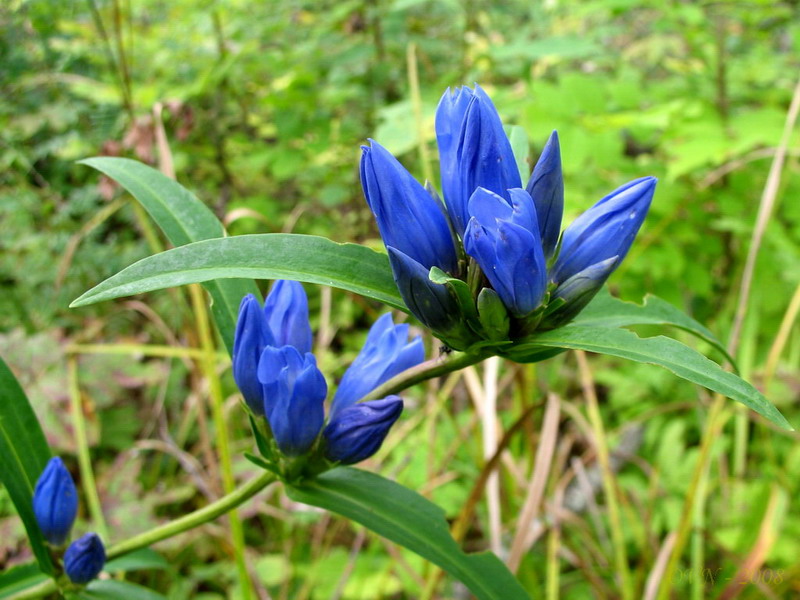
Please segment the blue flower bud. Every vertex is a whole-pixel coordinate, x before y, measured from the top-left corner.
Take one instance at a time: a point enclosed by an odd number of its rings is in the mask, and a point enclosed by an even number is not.
[[[302,354],[312,351],[312,333],[309,319],[308,302],[306,293],[302,285],[298,281],[278,280],[274,284],[265,301],[264,312],[269,328],[275,340],[275,344],[271,344],[279,347],[287,345],[295,347]]]
[[[394,325],[391,314],[387,313],[380,317],[372,326],[362,349],[345,373],[333,399],[330,416],[332,420],[339,412],[355,403],[381,384],[403,371],[419,364],[424,360],[424,347],[419,336],[408,342],[409,324]]]
[[[545,258],[548,259],[552,256],[558,241],[563,213],[564,197],[564,188],[559,141],[557,132],[553,131],[543,150],[528,182],[526,188],[534,202]]]
[[[275,282],[262,308],[258,300],[251,293],[244,297],[240,306],[234,340],[232,364],[234,378],[247,404],[256,415],[264,415],[264,400],[262,387],[257,375],[258,362],[265,347],[290,345],[296,347],[300,353],[310,352],[312,345],[312,334],[308,316],[308,303],[306,294],[301,284],[295,281],[280,280]]]
[[[265,346],[276,344],[268,325],[259,301],[252,294],[248,294],[241,301],[234,339],[232,359],[232,368],[235,381],[250,409],[257,415],[263,415],[263,392],[261,384],[258,380],[257,373],[258,362]]]
[[[64,566],[66,574],[73,583],[80,584],[86,584],[93,580],[102,570],[106,559],[106,555],[104,546],[98,535],[94,533],[88,533],[70,544],[64,555]]]
[[[429,278],[429,269],[425,267],[396,248],[389,246],[387,248],[394,278],[401,296],[412,314],[418,318],[426,327],[438,332],[445,332],[460,324],[460,314],[458,305],[455,299],[444,285],[431,282]]]
[[[616,266],[624,259],[646,215],[652,200],[657,180],[653,177],[645,177],[627,183],[602,199],[576,219],[564,232],[559,254],[550,276],[551,280],[558,284],[566,282],[569,278],[594,265],[614,256],[618,257]]]
[[[574,275],[558,286],[551,297],[551,303],[560,299],[564,301],[564,305],[554,311],[543,320],[542,326],[548,328],[560,327],[568,322],[578,314],[591,300],[604,284],[619,262],[619,257],[614,256],[589,267]]]
[[[326,443],[325,454],[328,459],[346,464],[354,464],[371,456],[379,449],[389,430],[401,414],[404,402],[397,396],[390,396],[384,399],[355,404],[341,410],[326,427],[323,433]]]
[[[511,146],[497,111],[488,95],[476,84],[474,92],[459,90],[450,98],[448,89],[439,105],[437,116],[437,134],[442,166],[442,185],[446,204],[457,233],[463,236],[469,219],[468,202],[476,188],[483,187],[510,200],[507,190],[521,187],[521,180]],[[455,129],[455,120],[463,114],[455,149],[452,141],[452,133]],[[465,109],[464,104],[468,97],[469,101]]]
[[[265,397],[265,405],[264,410],[276,442],[282,453],[288,456],[298,456],[307,452],[313,444],[324,422],[324,402],[327,392],[327,387],[324,377],[317,367],[315,357],[309,353],[301,355],[296,348],[289,346],[278,348],[267,346],[263,351],[258,367],[258,378],[264,387]]]
[[[36,484],[33,497],[33,508],[36,519],[44,537],[48,542],[56,546],[64,544],[68,538],[78,510],[78,493],[71,475],[64,465],[60,457],[53,457],[49,461]]]
[[[362,147],[363,152],[360,167],[362,185],[367,202],[376,219],[384,243],[401,251],[427,269],[436,266],[449,273],[455,273],[457,269],[457,257],[453,238],[443,209],[421,184],[415,180],[390,152],[372,140],[371,147]]]
[[[532,199],[524,189],[510,189],[511,205],[499,196],[486,189],[478,188],[470,199],[469,211],[472,216],[468,225],[464,241],[465,251],[477,261],[483,272],[507,308],[514,316],[523,317],[539,306],[547,285],[545,259],[543,254],[537,218]]]

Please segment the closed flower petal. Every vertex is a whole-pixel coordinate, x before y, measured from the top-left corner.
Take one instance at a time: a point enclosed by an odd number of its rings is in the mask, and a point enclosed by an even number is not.
[[[478,187],[482,187],[509,200],[508,189],[522,187],[520,176],[511,146],[499,116],[490,97],[477,85],[464,115],[456,152],[454,179],[458,182],[457,188],[449,194],[445,189],[445,201],[456,231],[463,236],[469,218],[468,207],[469,199]]]
[[[371,147],[363,147],[360,169],[362,185],[367,202],[376,219],[384,243],[401,251],[427,269],[436,266],[449,273],[455,273],[457,269],[457,258],[453,238],[443,209],[421,184],[415,180],[399,162],[383,147],[372,140]]]
[[[333,418],[323,432],[326,456],[329,460],[346,464],[354,464],[371,456],[379,449],[390,429],[402,412],[404,402],[397,396],[390,396],[384,399],[355,404],[343,409]]]
[[[408,341],[408,324],[394,325],[391,314],[387,313],[382,316],[374,323],[360,352],[343,376],[333,400],[331,411],[331,419],[335,418],[336,414],[343,409],[354,404],[378,386],[401,372],[424,361],[424,349],[421,338],[417,336],[412,341]]]
[[[278,280],[274,284],[265,302],[264,313],[275,343],[270,345],[281,346],[289,345],[294,347],[302,354],[312,351],[312,333],[309,321],[308,302],[306,293],[302,285],[298,281]]]
[[[551,274],[550,279],[559,284],[587,268],[614,256],[618,257],[617,265],[624,259],[649,209],[654,193],[657,180],[653,177],[644,177],[628,183],[606,196],[581,215],[564,231],[560,252]]]
[[[317,367],[313,355],[307,353],[303,356],[293,346],[285,346],[281,348],[266,347],[259,362],[258,377],[265,389],[265,412],[278,447],[286,456],[299,456],[310,449],[324,422],[324,400],[327,393],[327,387],[324,377]]]
[[[387,247],[394,278],[401,296],[409,309],[425,326],[437,331],[446,331],[459,324],[459,309],[457,303],[445,286],[431,282],[429,278],[429,270],[396,248]]]
[[[445,198],[452,198],[447,202],[451,213],[457,212],[453,205],[457,205],[461,192],[461,178],[457,158],[457,153],[465,115],[468,107],[474,95],[473,91],[467,87],[461,87],[452,91],[448,88],[443,95],[438,105],[435,117],[435,129],[439,154],[442,192]]]
[[[251,293],[243,298],[240,306],[234,340],[232,367],[234,379],[247,404],[256,415],[263,415],[263,395],[262,388],[257,376],[257,369],[259,360],[265,346],[277,345],[268,325],[259,302]]]
[[[472,216],[465,234],[464,242],[466,253],[474,258],[508,310],[517,317],[523,317],[539,306],[546,288],[546,269],[535,211],[530,196],[522,189],[512,190],[513,206],[509,206],[504,199],[480,187],[470,200],[470,212]]]
[[[558,241],[563,213],[564,197],[564,188],[559,141],[557,132],[553,131],[544,148],[534,169],[526,188],[534,202],[545,258],[549,259],[554,251]]]
[[[80,584],[86,584],[95,579],[102,570],[105,563],[106,557],[104,545],[98,535],[94,533],[88,533],[72,543],[67,549],[64,556],[64,566],[66,574],[73,583]]]
[[[591,266],[572,276],[556,288],[551,298],[551,303],[563,299],[564,305],[556,310],[543,321],[542,326],[549,328],[559,327],[567,323],[579,313],[591,300],[600,289],[616,267],[620,257],[614,256]]]
[[[33,508],[35,517],[45,539],[50,543],[56,546],[63,545],[68,538],[78,510],[78,494],[73,480],[60,457],[53,457],[49,461],[36,483],[33,498]]]

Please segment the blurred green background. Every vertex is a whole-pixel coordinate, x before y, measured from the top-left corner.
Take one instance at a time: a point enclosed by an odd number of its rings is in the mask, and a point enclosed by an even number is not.
[[[66,308],[82,291],[165,245],[127,195],[76,160],[100,154],[127,156],[164,168],[169,146],[177,179],[216,211],[232,234],[292,231],[381,246],[358,183],[359,145],[372,137],[393,151],[416,176],[438,180],[432,115],[444,88],[477,82],[489,92],[505,122],[525,128],[535,158],[553,128],[561,135],[568,221],[608,192],[636,176],[655,175],[660,181],[649,217],[627,260],[610,281],[614,293],[637,302],[649,291],[675,304],[728,340],[756,215],[800,70],[800,2],[693,2],[642,0],[532,1],[422,0],[320,1],[8,0],[0,8],[0,351],[25,385],[53,447],[67,456],[75,450],[68,415],[66,355],[74,343],[194,345],[193,315],[179,293],[164,292],[73,310]],[[147,358],[135,353],[80,355],[80,381],[104,510],[115,540],[194,507],[218,493],[213,453],[209,451],[202,378],[189,360]],[[800,514],[790,500],[800,492],[799,439],[731,408],[734,414],[713,446],[705,491],[709,499],[674,585],[674,597],[730,597],[729,580],[757,550],[761,561],[735,593],[750,598],[800,596]],[[599,359],[591,361],[610,444],[628,443],[631,423],[641,435],[617,474],[627,551],[638,589],[643,590],[665,536],[677,527],[697,459],[707,397],[659,369]],[[279,491],[245,509],[248,560],[261,598],[418,598],[430,570],[419,560],[335,519],[292,506]],[[800,282],[800,137],[790,137],[787,158],[758,260],[737,358],[744,376],[757,384],[795,425],[800,425],[800,330],[786,310]],[[454,392],[426,424],[409,420],[380,470],[431,495],[454,519],[482,466],[481,450],[467,387],[453,380]],[[170,561],[133,579],[177,598],[237,597],[235,574],[223,522],[159,547]],[[586,511],[562,524],[558,546],[559,592],[566,598],[618,597],[610,547]],[[341,375],[380,308],[346,293],[309,290],[327,372]],[[558,392],[567,403],[582,396],[575,361],[565,355],[536,367],[505,365],[500,420],[506,427],[547,389]],[[563,416],[558,458],[544,496],[549,503],[574,455],[594,465],[589,435],[574,416]],[[29,559],[22,528],[0,489],[0,567]],[[502,473],[504,531],[512,536],[526,483],[510,471]],[[544,589],[547,549],[541,540],[525,558],[519,574],[530,590]],[[531,466],[541,419],[539,410],[523,438],[512,440],[510,455],[523,476]],[[236,450],[248,450],[251,442],[229,373],[225,380]],[[485,509],[481,506],[471,532],[474,547],[484,547]],[[437,392],[429,388],[413,393],[411,407],[420,412]],[[438,598],[460,597],[452,582],[443,582]],[[237,458],[238,473],[246,477],[250,464]],[[608,519],[601,492],[597,519]]]

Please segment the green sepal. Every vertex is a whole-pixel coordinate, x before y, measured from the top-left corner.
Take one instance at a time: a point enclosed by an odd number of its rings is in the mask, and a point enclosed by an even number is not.
[[[280,477],[281,477],[281,472],[275,464],[269,462],[261,457],[245,451],[244,456],[248,461],[259,467],[269,471]]]
[[[248,414],[249,419],[258,450],[263,457],[272,462],[275,462],[276,458],[274,451],[270,442],[261,430],[252,414]]]
[[[478,295],[477,304],[477,309],[480,321],[483,331],[488,339],[495,341],[501,341],[507,339],[510,327],[510,318],[506,309],[502,301],[494,290],[490,288],[483,288]]]

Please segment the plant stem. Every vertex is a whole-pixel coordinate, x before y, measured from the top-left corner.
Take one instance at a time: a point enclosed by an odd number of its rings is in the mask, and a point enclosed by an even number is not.
[[[202,289],[199,285],[195,284],[190,287],[193,311],[196,317],[201,346],[204,354],[200,364],[209,385],[209,392],[215,429],[216,443],[224,492],[229,495],[236,489],[232,469],[232,461],[223,404],[224,400],[220,381],[216,369],[215,352],[211,329]],[[252,587],[245,559],[245,543],[242,522],[235,510],[229,515],[230,531],[241,592],[244,600],[249,600],[252,596]]]
[[[479,363],[492,354],[486,353],[472,353],[452,352],[424,362],[395,376],[376,388],[360,401],[365,401],[385,398],[386,396],[398,393],[417,383],[455,371]]]
[[[107,553],[108,560],[151,545],[199,526],[216,518],[244,503],[277,479],[273,473],[264,471],[241,487],[231,493],[204,507],[175,520],[123,541],[108,548]],[[8,600],[19,600],[37,598],[53,593],[58,589],[53,578],[48,580],[9,597]]]
[[[71,355],[68,359],[68,381],[72,421],[82,483],[93,524],[101,538],[108,540],[108,533],[93,472],[84,416],[82,406],[80,389],[78,384],[77,357]]]

